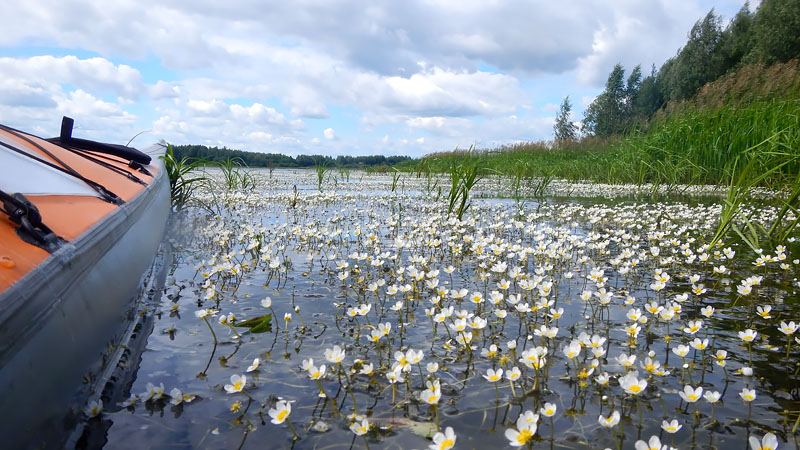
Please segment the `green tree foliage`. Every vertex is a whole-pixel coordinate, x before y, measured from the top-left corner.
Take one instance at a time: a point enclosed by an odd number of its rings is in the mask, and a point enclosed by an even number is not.
[[[717,58],[720,65],[720,71],[729,72],[742,66],[745,61],[747,56],[752,52],[754,41],[752,33],[752,26],[756,15],[750,11],[749,3],[747,1],[722,33],[719,44],[719,54]]]
[[[641,65],[637,65],[631,72],[626,82],[624,102],[624,116],[627,120],[633,117],[636,103],[640,90],[642,79]]]
[[[555,140],[557,143],[574,140],[577,138],[578,128],[571,120],[571,110],[572,108],[568,96],[564,98],[564,99],[557,114],[554,126]]]
[[[641,81],[641,69],[639,65],[631,72],[626,84],[625,79],[625,71],[621,64],[616,64],[607,80],[605,90],[588,106],[583,123],[583,130],[587,135],[602,136],[609,136],[624,133],[632,128],[634,121],[634,107]]]
[[[666,97],[671,100],[680,100],[689,98],[704,84],[715,79],[723,73],[721,65],[721,49],[719,45],[722,37],[722,29],[721,18],[714,14],[713,8],[702,20],[696,22],[689,33],[687,44],[681,49],[668,69],[661,71]]]
[[[749,60],[770,63],[778,61],[784,62],[800,55],[800,0],[763,0],[754,18],[752,29],[754,44]]]
[[[652,116],[664,103],[664,96],[660,85],[658,81],[658,74],[654,64],[651,69],[651,74],[643,79],[639,87],[638,94],[634,100],[634,116],[636,120],[643,121]]]

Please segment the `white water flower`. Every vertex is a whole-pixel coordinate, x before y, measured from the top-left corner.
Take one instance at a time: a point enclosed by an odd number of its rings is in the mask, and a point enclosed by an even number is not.
[[[237,393],[242,391],[246,383],[246,375],[241,375],[235,374],[230,377],[231,383],[224,386],[225,391],[230,394]]]
[[[447,427],[444,432],[438,432],[434,435],[432,439],[433,443],[427,447],[430,450],[447,450],[451,449],[455,445],[456,439],[456,435],[452,427]]]
[[[93,418],[98,416],[102,413],[103,409],[103,403],[101,398],[96,400],[90,400],[84,409],[84,413],[90,418]]]
[[[778,441],[776,436],[772,433],[767,433],[760,442],[755,436],[749,436],[749,443],[752,450],[773,450],[777,449],[778,445]]]
[[[698,401],[701,397],[703,393],[703,388],[701,387],[693,388],[689,385],[685,385],[683,391],[678,391],[679,395],[682,399],[688,403],[694,403]]]
[[[600,425],[606,428],[611,428],[618,424],[620,420],[620,415],[619,411],[613,411],[608,417],[601,415],[597,418]]]

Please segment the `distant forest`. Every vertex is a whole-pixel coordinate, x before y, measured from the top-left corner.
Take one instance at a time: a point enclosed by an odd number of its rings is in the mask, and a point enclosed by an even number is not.
[[[273,153],[261,153],[229,149],[225,147],[221,148],[198,145],[174,145],[173,151],[176,158],[180,159],[184,157],[202,159],[212,162],[222,162],[229,159],[239,158],[249,167],[301,168],[312,167],[320,164],[334,167],[351,168],[363,168],[381,166],[393,166],[401,162],[412,159],[407,156],[385,156],[381,155],[367,156],[345,156],[341,155],[334,158],[329,156],[319,155],[300,155],[296,157]]]

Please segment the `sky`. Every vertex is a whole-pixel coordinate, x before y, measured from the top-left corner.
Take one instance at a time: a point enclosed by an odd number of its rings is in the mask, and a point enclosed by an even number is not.
[[[692,25],[712,8],[728,21],[745,3],[738,0],[504,0],[278,0],[113,0],[26,0],[6,3],[0,22],[0,123],[46,137],[58,135],[63,114],[75,118],[74,136],[123,144],[138,135],[130,145],[144,147],[162,139],[174,144],[199,144],[270,153],[344,155],[420,155],[459,148],[489,148],[529,141],[552,140],[554,117],[564,97],[570,96],[575,122],[582,120],[584,108],[602,91],[607,77],[616,62],[629,71],[639,63],[645,75],[678,52]]]

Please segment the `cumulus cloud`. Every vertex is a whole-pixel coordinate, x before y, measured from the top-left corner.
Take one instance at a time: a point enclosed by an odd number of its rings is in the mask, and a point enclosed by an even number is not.
[[[5,31],[0,38],[0,44],[13,45],[33,41],[73,48],[79,47],[105,55],[121,54],[141,58],[152,51],[168,68],[185,68],[248,66],[254,57],[270,57],[262,50],[279,42],[286,48],[313,48],[350,68],[385,75],[409,75],[420,71],[419,61],[430,62],[446,69],[475,71],[482,62],[504,71],[531,73],[560,73],[581,67],[582,79],[591,80],[596,61],[638,59],[646,64],[673,54],[691,24],[706,11],[695,2],[621,0],[616,2],[597,0],[537,3],[515,0],[503,2],[415,0],[368,5],[355,0],[331,2],[273,2],[267,7],[254,0],[219,3],[176,0],[164,3],[123,0],[110,3],[99,0],[66,3],[53,0],[16,2],[0,20]]]
[[[0,80],[0,104],[8,106],[30,107],[37,108],[53,108],[58,104],[54,101],[47,88],[35,81],[30,81],[14,78],[5,78]]]
[[[633,0],[621,0],[619,8],[605,20],[601,21],[593,28],[591,51],[577,58],[577,78],[579,82],[590,85],[602,86],[614,64],[621,63],[628,71],[638,64],[642,64],[644,73],[648,73],[649,65],[654,64],[659,65],[668,58],[674,56],[680,47],[685,44],[687,34],[693,23],[709,11],[692,2],[675,2],[667,0],[660,0],[652,2],[640,2]]]
[[[327,140],[332,140],[336,138],[336,136],[335,132],[333,128],[327,128],[323,131],[323,135]]]
[[[408,151],[436,151],[448,146],[547,138],[551,136],[553,108],[567,93],[580,100],[574,109],[582,109],[600,89],[613,64],[620,62],[629,70],[641,62],[645,73],[651,63],[660,64],[682,45],[692,24],[713,5],[735,12],[743,2],[736,0],[651,1],[623,0],[612,2],[597,0],[553,2],[462,0],[415,0],[366,4],[355,0],[282,2],[247,0],[220,2],[130,0],[65,2],[56,0],[32,0],[7,4],[0,18],[0,47],[26,49],[18,54],[35,54],[37,48],[59,48],[62,55],[77,49],[79,56],[0,57],[0,116],[4,121],[45,128],[60,111],[71,110],[117,124],[104,132],[112,140],[120,140],[114,134],[153,127],[155,136],[185,143],[203,143],[290,152],[340,151],[390,151],[404,141]],[[376,133],[361,140],[346,127],[338,127],[333,139],[306,128],[304,122],[334,117],[362,127],[358,133]]]
[[[473,124],[471,120],[464,118],[453,118],[447,117],[436,116],[432,117],[416,117],[410,118],[405,121],[406,125],[411,128],[423,130],[434,135],[451,136],[457,136],[461,134]]]
[[[220,100],[198,100],[178,101],[175,107],[161,109],[161,116],[152,122],[153,134],[171,142],[184,144],[195,143],[213,146],[225,146],[235,148],[244,148],[254,151],[260,151],[297,153],[301,142],[300,138],[306,127],[300,119],[290,119],[273,108],[257,103],[246,105],[235,103],[229,104]]]
[[[26,58],[14,58],[4,57],[0,58],[0,73],[6,79],[32,80],[36,83],[56,85],[69,84],[88,91],[101,91],[106,90],[125,98],[135,98],[139,96],[143,88],[141,75],[138,70],[127,65],[122,64],[116,65],[104,58],[97,57],[85,59],[80,59],[74,56],[57,57],[46,55]]]
[[[156,100],[174,98],[180,97],[181,92],[180,88],[174,84],[159,80],[153,85],[148,87],[148,96]]]

